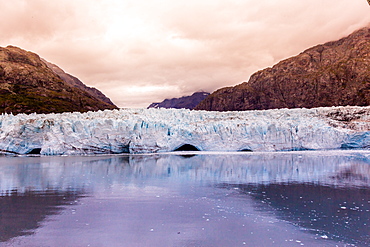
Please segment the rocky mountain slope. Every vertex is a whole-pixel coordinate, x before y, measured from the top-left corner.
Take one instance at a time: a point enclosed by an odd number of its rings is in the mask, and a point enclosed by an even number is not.
[[[190,96],[186,96],[178,98],[166,99],[163,101],[159,103],[152,103],[148,108],[169,108],[182,109],[180,108],[188,109],[192,109],[194,108],[203,100],[209,95],[209,93],[203,92],[195,92]]]
[[[43,59],[41,59],[42,61],[46,63],[47,66],[51,69],[62,79],[68,84],[80,89],[89,93],[96,98],[101,100],[102,101],[108,103],[106,104],[114,105],[114,103],[100,91],[98,89],[91,87],[86,86],[86,85],[77,78],[69,74],[64,72],[60,67]]]
[[[11,46],[4,48],[0,47],[0,113],[50,113],[71,112],[75,111],[82,112],[118,108],[111,102],[106,100],[102,100],[98,93],[90,93],[99,90],[93,89],[86,89],[80,81],[73,80],[73,84],[66,76],[61,75],[48,67],[48,66],[37,54],[23,50],[17,47]]]
[[[267,68],[252,75],[249,81],[236,86],[219,89],[209,96],[195,108],[199,110],[214,110],[218,111],[237,110],[251,110],[260,109],[312,107],[337,106],[353,105],[362,106],[370,105],[370,25],[357,31],[346,37],[339,40],[315,46],[294,57],[289,58],[280,62],[271,68]]]

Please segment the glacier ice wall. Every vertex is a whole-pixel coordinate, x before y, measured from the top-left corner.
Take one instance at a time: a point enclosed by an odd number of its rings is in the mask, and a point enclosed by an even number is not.
[[[92,154],[111,153],[136,153],[165,152],[172,151],[185,144],[190,144],[203,151],[238,151],[242,150],[261,151],[306,150],[318,150],[348,148],[370,148],[370,107],[329,107],[310,109],[287,109],[256,111],[230,112],[214,112],[168,109],[127,109],[81,113],[43,114],[24,114],[14,115],[4,114],[0,116],[0,152],[5,153],[23,154],[36,153],[48,155]]]

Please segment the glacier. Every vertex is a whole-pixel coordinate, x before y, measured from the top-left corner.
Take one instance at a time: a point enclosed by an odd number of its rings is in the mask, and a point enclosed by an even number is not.
[[[5,154],[76,155],[95,154],[144,153],[170,152],[188,144],[201,151],[283,151],[306,150],[361,149],[370,149],[370,107],[345,106],[347,107],[328,107],[308,109],[285,109],[219,112],[198,111],[183,109],[125,109],[80,113],[42,114],[1,114],[0,119],[0,153]]]

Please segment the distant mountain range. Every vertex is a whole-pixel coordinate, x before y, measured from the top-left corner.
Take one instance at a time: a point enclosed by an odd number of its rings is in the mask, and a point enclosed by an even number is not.
[[[178,98],[166,99],[163,101],[159,103],[152,103],[148,108],[168,108],[183,109],[181,108],[188,109],[193,109],[203,100],[210,94],[206,92],[195,92],[190,96],[186,96]]]
[[[298,55],[284,60],[271,67],[254,73],[248,81],[233,87],[222,88],[212,93],[198,92],[191,95],[178,98],[167,99],[159,103],[153,103],[147,108],[180,108],[215,111],[258,110],[280,108],[311,108],[316,107],[353,105],[362,106],[370,105],[370,25],[357,31],[342,39],[315,46],[304,51]],[[61,68],[40,58],[37,54],[12,46],[4,48],[0,47],[0,113],[55,113],[76,111],[81,112],[109,109],[117,109],[110,99],[97,89],[86,86],[77,78],[64,72]]]
[[[271,68],[267,68],[252,75],[249,81],[233,87],[222,88],[214,92],[199,104],[195,109],[200,110],[223,111],[246,110],[256,110],[278,108],[307,108],[331,106],[341,106],[352,105],[363,106],[370,105],[370,27],[368,26],[357,31],[346,37],[339,40],[319,45],[306,50],[298,55],[282,61]]]
[[[0,47],[0,113],[50,113],[71,112],[75,111],[82,112],[118,108],[112,102],[97,89],[88,87],[75,77],[68,74],[58,67],[40,58],[37,54],[23,50],[17,47],[11,46],[4,48]]]

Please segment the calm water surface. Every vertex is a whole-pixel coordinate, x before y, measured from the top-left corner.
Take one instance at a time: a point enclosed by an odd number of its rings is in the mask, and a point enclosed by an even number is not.
[[[249,153],[236,153],[185,155],[168,154],[154,155],[70,157],[0,157],[0,246],[110,246],[301,246],[370,246],[370,151],[338,151],[331,152]]]

